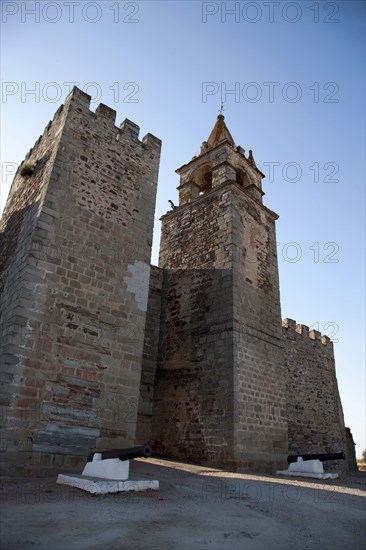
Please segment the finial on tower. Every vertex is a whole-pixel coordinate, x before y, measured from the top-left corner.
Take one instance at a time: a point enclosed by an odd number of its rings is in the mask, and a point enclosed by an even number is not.
[[[248,161],[255,166],[256,166],[255,160],[254,159],[252,150],[249,150]]]
[[[235,145],[234,141],[224,121],[224,116],[222,113],[224,110],[224,104],[222,101],[219,111],[219,115],[217,116],[217,120],[213,129],[207,141],[207,148],[211,148],[217,145],[223,141],[227,141],[233,146]]]

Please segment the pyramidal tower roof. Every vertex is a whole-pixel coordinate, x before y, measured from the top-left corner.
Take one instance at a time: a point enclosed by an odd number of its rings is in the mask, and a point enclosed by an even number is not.
[[[236,146],[233,139],[225,123],[223,114],[219,114],[216,122],[213,128],[207,141],[208,148],[214,147],[221,142],[226,140],[230,142],[232,146]]]

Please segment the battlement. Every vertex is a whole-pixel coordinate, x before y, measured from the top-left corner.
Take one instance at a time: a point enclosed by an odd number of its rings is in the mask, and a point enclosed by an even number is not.
[[[94,113],[90,108],[91,100],[91,96],[87,94],[75,86],[65,100],[65,107],[70,107],[80,112],[89,114],[96,119],[96,122],[100,122],[106,129],[109,129],[115,133],[115,138],[118,142],[123,139],[129,139],[149,148],[161,148],[161,140],[149,133],[148,133],[139,141],[139,134],[140,128],[137,124],[126,118],[119,126],[116,126],[116,111],[107,105],[100,103]]]
[[[68,129],[72,128],[74,135],[84,134],[80,139],[82,143],[86,144],[86,139],[90,145],[92,139],[98,145],[104,142],[114,149],[113,143],[117,143],[116,154],[120,155],[119,147],[123,148],[128,144],[133,144],[138,150],[138,155],[150,167],[156,166],[150,162],[152,155],[156,160],[160,156],[161,140],[148,133],[139,141],[139,126],[128,119],[124,120],[118,128],[115,124],[116,118],[116,111],[103,103],[99,104],[94,113],[90,108],[92,97],[75,86],[61,106],[57,109],[52,120],[48,122],[43,132],[25,156],[17,170],[10,191],[2,220],[1,227],[5,225],[8,217],[19,205],[19,201],[13,198],[20,193],[28,193],[31,188],[35,196],[41,185],[43,186],[47,179],[43,177],[44,170],[47,163],[51,166],[55,159],[50,157],[52,149],[56,154],[57,144]],[[25,163],[29,164],[30,171],[27,177],[23,177],[22,170]],[[81,159],[71,158],[64,161],[68,167]]]
[[[38,147],[45,137],[49,137],[49,135],[51,131],[54,127],[55,123],[58,123],[62,114],[64,110],[64,105],[61,105],[57,110],[54,115],[53,119],[49,121],[43,132],[39,137],[32,147],[25,156],[23,162],[27,161],[31,156],[33,152],[34,153],[35,153]]]
[[[29,160],[33,153],[37,153],[37,149],[44,138],[48,138],[51,130],[60,120],[61,115],[67,113],[70,107],[81,113],[87,113],[95,119],[97,123],[101,123],[104,127],[109,129],[114,132],[116,141],[128,139],[140,144],[150,149],[161,149],[161,140],[148,132],[140,141],[139,136],[140,127],[136,124],[127,118],[123,120],[119,127],[115,125],[117,115],[116,110],[100,102],[94,113],[90,108],[91,101],[92,97],[75,86],[65,100],[65,103],[60,106],[55,113],[53,119],[48,123],[43,132],[25,156],[22,163]]]
[[[300,336],[304,338],[308,338],[314,341],[319,341],[323,345],[332,347],[332,342],[328,336],[322,335],[319,331],[312,329],[305,325],[301,324],[297,324],[295,320],[286,318],[282,320],[282,327],[287,330],[289,329]]]

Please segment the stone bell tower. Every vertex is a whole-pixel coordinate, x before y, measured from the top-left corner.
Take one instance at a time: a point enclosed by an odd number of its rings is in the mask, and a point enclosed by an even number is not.
[[[200,154],[177,170],[180,177],[179,206],[163,216],[159,265],[163,270],[161,334],[154,395],[153,428],[152,442],[156,453],[173,458],[203,462],[233,468],[247,468],[253,471],[270,471],[284,466],[287,453],[287,423],[285,415],[285,381],[275,229],[276,214],[263,205],[262,172],[257,168],[251,150],[247,157],[243,148],[236,145],[220,113],[207,142],[203,142]]]

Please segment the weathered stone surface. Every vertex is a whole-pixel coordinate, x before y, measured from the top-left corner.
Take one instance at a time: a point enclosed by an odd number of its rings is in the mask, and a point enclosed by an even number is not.
[[[138,420],[136,436],[136,444],[141,444],[150,441],[151,437],[152,424],[153,404],[155,378],[157,365],[157,358],[159,346],[161,306],[161,297],[163,278],[163,270],[153,265],[150,272],[149,293],[145,330],[142,366],[138,412]]]
[[[346,427],[346,433],[347,455],[347,467],[349,471],[358,471],[357,461],[356,457],[355,448],[355,444],[350,428]]]
[[[89,451],[151,442],[157,455],[252,471],[270,471],[286,468],[287,451],[304,453],[347,452],[347,464],[352,469],[355,458],[350,433],[346,436],[335,371],[333,347],[329,339],[290,320],[281,321],[275,227],[276,215],[263,205],[262,175],[251,154],[235,144],[221,114],[208,141],[203,143],[200,154],[178,170],[180,204],[163,217],[159,267],[150,266],[153,219],[161,142],[149,133],[140,142],[138,126],[126,118],[119,127],[115,126],[116,111],[101,104],[94,113],[89,110],[90,97],[75,88],[25,159],[29,164],[16,174],[0,226],[1,414],[1,459],[4,473],[46,474],[51,470],[80,470]]]
[[[271,471],[285,466],[288,452],[327,452],[346,451],[343,415],[335,376],[333,347],[327,338],[314,331],[305,335],[305,330],[290,331],[282,327],[281,320],[275,227],[276,215],[262,204],[262,174],[256,167],[252,153],[246,158],[244,149],[235,146],[228,132],[221,132],[222,138],[203,144],[200,154],[176,171],[180,176],[180,205],[162,218],[162,230],[159,265],[163,272],[161,302],[159,345],[154,388],[151,437],[155,453],[168,457],[253,470]],[[149,376],[151,381],[155,370],[150,357],[149,365],[144,364],[142,377]],[[151,404],[151,392],[148,397],[145,389],[143,402]]]
[[[258,470],[274,469],[285,464],[287,452],[287,421],[285,411],[285,374],[283,366],[281,324],[275,231],[275,214],[263,206],[249,189],[254,185],[262,197],[260,174],[232,144],[225,141],[220,145],[215,144],[178,171],[181,176],[180,206],[163,217],[159,266],[164,269],[160,345],[155,387],[153,421],[153,439],[155,452],[165,456],[239,468]],[[188,198],[184,190],[193,181],[201,190],[201,196]]]
[[[6,412],[5,429],[2,441],[3,458],[14,469],[18,463],[21,471],[56,466],[54,461],[44,464],[42,457],[55,454],[84,455],[94,448],[132,445],[135,436],[150,264],[152,232],[161,141],[149,135],[139,142],[137,126],[127,121],[118,128],[114,125],[115,112],[102,104],[94,113],[89,110],[90,97],[75,88],[26,159],[35,166],[33,175],[22,177],[19,169],[15,177],[1,224],[1,290],[2,354]]]
[[[328,337],[323,336],[317,331],[310,331],[308,326],[296,324],[295,320],[285,319],[283,323],[283,335],[285,347],[286,387],[286,411],[288,422],[289,451],[293,454],[308,453],[326,453],[347,452],[346,437],[342,407],[339,395],[335,367],[333,344]],[[326,462],[327,467],[346,468],[346,461]]]

